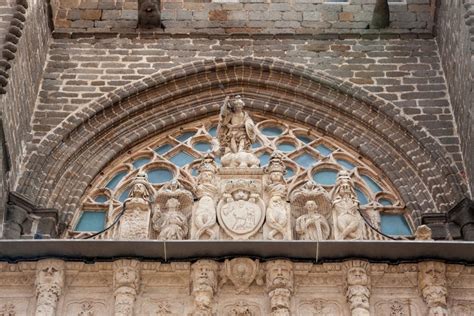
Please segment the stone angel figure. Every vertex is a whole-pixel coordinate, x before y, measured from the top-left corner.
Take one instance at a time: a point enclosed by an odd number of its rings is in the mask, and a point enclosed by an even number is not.
[[[247,112],[243,111],[245,104],[239,95],[237,95],[231,100],[227,96],[220,110],[219,122],[217,130],[217,135],[220,146],[220,150],[223,155],[229,152],[235,153],[249,150],[257,135],[257,130],[253,121]]]
[[[178,181],[173,180],[162,187],[157,193],[156,204],[152,220],[152,227],[158,234],[158,239],[163,240],[182,240],[187,238],[189,229],[188,219],[193,200],[192,193],[184,188]]]
[[[327,219],[330,215],[331,207],[330,197],[326,190],[318,184],[312,181],[308,181],[291,193],[291,200],[293,207],[293,211],[297,216],[295,229],[298,240],[326,240],[330,238],[331,232],[331,228]]]

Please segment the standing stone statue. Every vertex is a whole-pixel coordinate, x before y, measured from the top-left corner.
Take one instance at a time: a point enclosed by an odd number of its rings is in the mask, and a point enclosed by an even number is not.
[[[227,96],[220,111],[219,122],[217,129],[217,136],[219,144],[219,148],[218,153],[222,156],[221,160],[223,167],[258,167],[259,163],[259,159],[250,151],[252,143],[256,140],[258,132],[253,121],[247,112],[243,111],[245,103],[238,94],[231,101]]]
[[[130,192],[129,198],[124,201],[125,212],[120,220],[120,224],[118,232],[118,239],[129,240],[144,240],[149,239],[151,213],[150,196],[153,189],[147,180],[146,174],[138,174],[132,183],[132,188]]]
[[[290,212],[290,209],[286,201],[287,193],[287,185],[284,176],[286,169],[283,160],[283,155],[279,152],[274,152],[271,156],[268,167],[264,169],[268,176],[268,183],[265,188],[267,196],[266,222],[263,229],[264,239],[271,240],[291,240]]]
[[[329,195],[325,189],[320,185],[312,181],[308,181],[291,194],[291,202],[294,214],[299,215],[296,220],[295,230],[299,240],[325,240],[329,239],[332,231],[329,223],[326,217],[329,217],[331,209],[331,203]]]
[[[347,171],[340,171],[337,176],[336,184],[331,194],[333,209],[335,232],[335,240],[361,240],[364,236],[364,222],[358,210],[359,206],[359,202],[357,199],[352,179]]]
[[[193,201],[193,197],[191,192],[183,188],[181,184],[175,180],[163,186],[157,193],[157,199],[156,208],[153,215],[152,222],[152,227],[158,234],[158,239],[163,240],[182,240],[187,238],[189,229],[188,218]]]
[[[208,155],[202,161],[198,168],[199,172],[196,189],[196,194],[199,199],[194,208],[192,217],[191,230],[191,239],[203,239],[214,240],[218,239],[219,232],[219,228],[217,224],[216,205],[216,201],[218,193],[218,188],[216,184],[216,177],[217,167],[212,156]]]

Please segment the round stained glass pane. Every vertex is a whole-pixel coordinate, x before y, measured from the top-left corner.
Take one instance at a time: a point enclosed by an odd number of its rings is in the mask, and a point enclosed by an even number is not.
[[[289,143],[282,143],[277,146],[278,150],[282,151],[283,152],[291,152],[295,150],[296,148],[293,144]]]
[[[151,159],[147,157],[141,157],[143,158],[139,158],[133,161],[132,164],[133,165],[135,169],[137,169],[148,163]]]
[[[301,135],[297,135],[297,138],[302,142],[306,144],[310,143],[312,140],[312,139],[306,136]]]
[[[193,145],[194,149],[195,149],[201,152],[207,152],[211,150],[211,144],[206,142],[198,142]]]
[[[315,173],[313,176],[314,181],[320,184],[325,185],[334,185],[336,181],[337,175],[337,171],[326,169],[325,170],[321,170]]]
[[[264,135],[268,137],[275,137],[280,135],[284,132],[283,131],[281,128],[277,127],[266,127],[261,130]]]
[[[104,203],[108,201],[108,197],[104,195],[99,195],[95,197],[94,201],[98,203]]]
[[[158,168],[156,169],[152,169],[148,171],[147,172],[148,178],[151,183],[155,184],[159,184],[167,182],[173,179],[173,174],[170,170],[162,168]]]
[[[388,199],[384,198],[382,198],[378,200],[379,203],[384,206],[389,206],[393,205],[392,201]]]

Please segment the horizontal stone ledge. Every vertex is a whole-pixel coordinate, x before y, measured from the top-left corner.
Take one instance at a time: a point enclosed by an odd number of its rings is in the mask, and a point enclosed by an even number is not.
[[[133,258],[148,261],[191,261],[199,259],[210,259],[221,260],[234,257],[250,257],[265,260],[279,258],[285,258],[297,261],[305,261],[318,263],[340,261],[350,259],[364,259],[374,262],[394,263],[413,262],[428,260],[440,260],[449,263],[474,263],[474,242],[396,241],[325,241],[321,242],[307,241],[126,241],[104,240],[2,240],[0,244],[0,261],[16,262],[37,260],[47,258],[57,258],[66,260],[90,262],[101,261],[110,261],[121,258]]]
[[[56,31],[52,33],[53,38],[58,39],[103,39],[116,38],[139,39],[156,39],[179,38],[196,38],[225,39],[229,38],[238,39],[244,38],[253,39],[304,39],[327,40],[364,39],[370,40],[383,39],[389,40],[392,39],[433,39],[434,35],[430,32],[412,32],[408,31],[404,32],[385,32],[382,30],[371,30],[371,32],[349,33],[345,32],[335,33],[312,32],[306,33],[219,33],[199,32],[183,33],[156,31],[144,31],[132,29],[123,32],[109,31],[110,32],[103,31],[76,31],[72,30]]]

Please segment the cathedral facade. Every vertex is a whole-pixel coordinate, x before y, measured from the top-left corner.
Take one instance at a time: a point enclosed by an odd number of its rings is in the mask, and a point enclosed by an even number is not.
[[[471,23],[474,4],[471,0],[338,0],[0,0],[0,236],[0,315],[354,315],[474,315],[474,262],[473,139]]]

